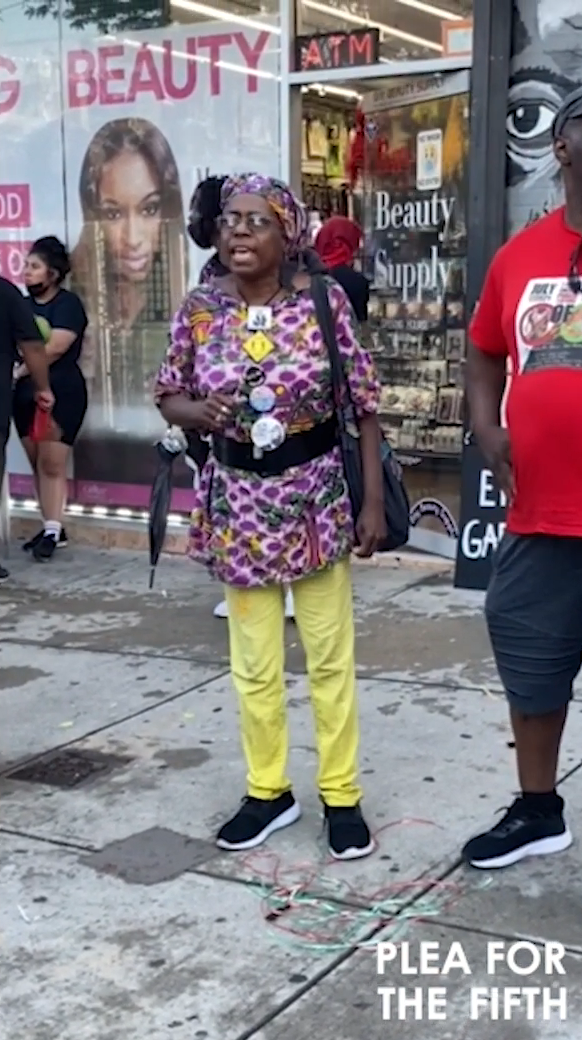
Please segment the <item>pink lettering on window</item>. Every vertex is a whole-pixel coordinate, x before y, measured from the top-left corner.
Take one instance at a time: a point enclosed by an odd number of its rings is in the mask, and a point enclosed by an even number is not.
[[[0,243],[0,275],[18,285],[24,284],[24,267],[26,258],[33,244],[31,241],[23,242],[9,242],[5,241]]]
[[[31,226],[31,201],[30,186],[25,184],[0,185],[0,228],[7,229],[27,228]]]

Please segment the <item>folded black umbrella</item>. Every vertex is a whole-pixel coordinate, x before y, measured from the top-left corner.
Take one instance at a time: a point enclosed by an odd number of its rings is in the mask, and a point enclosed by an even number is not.
[[[149,588],[153,588],[156,568],[164,544],[170,507],[172,488],[172,470],[175,459],[182,453],[181,449],[177,451],[170,449],[163,441],[155,445],[158,456],[158,468],[152,486],[149,513],[150,571]]]
[[[199,475],[207,461],[209,452],[209,444],[194,432],[187,432],[175,427],[170,427],[162,440],[155,446],[158,457],[158,467],[151,489],[149,516],[150,568],[149,589],[153,588],[156,569],[164,544],[171,501],[173,469],[175,460],[184,453],[192,460]]]

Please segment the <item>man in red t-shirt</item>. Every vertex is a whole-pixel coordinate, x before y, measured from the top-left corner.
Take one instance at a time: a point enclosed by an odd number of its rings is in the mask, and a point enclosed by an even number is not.
[[[582,665],[582,87],[565,99],[553,125],[554,152],[563,172],[566,205],[508,240],[493,258],[469,332],[471,340],[467,361],[467,391],[473,431],[502,491],[508,495],[507,530],[495,557],[486,603],[486,618],[498,670],[509,700],[521,793],[502,820],[489,831],[471,839],[462,851],[467,862],[483,868],[508,866],[527,856],[562,851],[573,841],[564,819],[564,802],[556,791],[559,750],[574,681]],[[501,427],[500,412],[509,357],[512,373],[506,401],[507,430]]]

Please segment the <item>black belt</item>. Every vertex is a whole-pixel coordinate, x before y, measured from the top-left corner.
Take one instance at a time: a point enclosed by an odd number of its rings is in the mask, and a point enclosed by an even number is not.
[[[255,473],[265,477],[279,475],[289,468],[304,464],[331,451],[338,442],[336,418],[332,417],[309,430],[289,436],[280,447],[271,451],[265,451],[260,459],[254,458],[254,448],[252,444],[239,442],[233,439],[217,435],[213,437],[213,453],[218,462],[227,467]]]

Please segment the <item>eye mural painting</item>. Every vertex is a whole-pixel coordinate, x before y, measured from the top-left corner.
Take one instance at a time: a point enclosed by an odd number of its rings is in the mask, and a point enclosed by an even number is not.
[[[508,97],[507,126],[507,182],[508,232],[513,233],[554,209],[563,202],[559,171],[552,149],[551,128],[554,117],[563,99],[582,82],[582,6],[578,0],[538,0],[537,4],[529,0],[515,0],[511,73]]]

